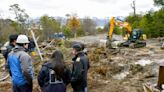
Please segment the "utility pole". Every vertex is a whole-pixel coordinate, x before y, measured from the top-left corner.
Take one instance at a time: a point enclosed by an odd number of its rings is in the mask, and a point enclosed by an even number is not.
[[[34,32],[33,31],[34,28],[28,30],[30,31],[32,36],[37,49],[39,55],[41,59],[42,62],[44,60],[42,56],[41,52],[36,39],[35,36]]]
[[[133,13],[135,17],[136,13],[136,7],[135,0],[134,0],[132,4],[131,5],[132,8],[134,13]]]

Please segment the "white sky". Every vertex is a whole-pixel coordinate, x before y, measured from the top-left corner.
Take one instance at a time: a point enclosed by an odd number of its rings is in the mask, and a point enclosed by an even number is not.
[[[75,13],[80,17],[84,17],[86,16],[102,18],[114,16],[126,16],[133,12],[132,8],[130,6],[133,0],[0,0],[0,15],[5,18],[13,18],[13,14],[10,12],[9,11],[9,6],[13,4],[19,4],[21,8],[25,9],[27,13],[30,17],[34,18],[39,17],[45,14],[47,14],[50,16],[58,16],[65,17],[66,14]],[[137,13],[145,12],[151,9],[157,10],[158,8],[153,6],[153,0],[136,0],[136,5]]]

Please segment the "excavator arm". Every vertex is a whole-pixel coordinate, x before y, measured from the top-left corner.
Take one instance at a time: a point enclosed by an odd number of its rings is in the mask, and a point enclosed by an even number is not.
[[[112,37],[115,24],[115,18],[113,16],[110,21],[110,27],[108,35],[110,40],[112,40]]]
[[[132,29],[132,28],[128,22],[120,22],[116,21],[114,17],[112,17],[110,21],[110,28],[108,33],[109,39],[110,40],[112,40],[112,37],[115,25],[116,26],[120,26],[124,28],[125,28],[129,35],[130,33],[131,35]]]

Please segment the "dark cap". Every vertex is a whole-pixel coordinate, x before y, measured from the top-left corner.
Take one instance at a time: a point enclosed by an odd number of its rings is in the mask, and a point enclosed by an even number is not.
[[[85,47],[85,44],[80,42],[73,42],[73,46],[75,44],[79,44],[81,47],[83,51]]]
[[[71,47],[73,48],[77,51],[82,51],[82,46],[79,44],[75,44]]]

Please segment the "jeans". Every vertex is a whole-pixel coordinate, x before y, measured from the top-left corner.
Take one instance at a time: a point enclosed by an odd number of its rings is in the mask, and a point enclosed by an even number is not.
[[[29,84],[25,84],[21,86],[19,86],[13,85],[13,92],[32,92],[32,86],[28,85]]]

